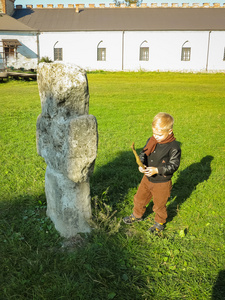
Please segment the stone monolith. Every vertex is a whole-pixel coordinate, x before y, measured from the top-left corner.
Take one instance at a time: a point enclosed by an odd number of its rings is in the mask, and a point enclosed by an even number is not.
[[[97,152],[97,144],[98,140],[97,131],[97,122],[94,116],[89,114],[89,95],[87,78],[85,71],[75,65],[57,62],[58,63],[41,63],[38,68],[38,74],[37,78],[42,111],[37,120],[37,153],[44,158],[47,165],[45,177],[45,190],[47,202],[47,214],[54,223],[56,228],[62,236],[68,238],[74,236],[79,232],[90,232],[89,221],[91,217],[91,204],[89,178],[93,170]]]

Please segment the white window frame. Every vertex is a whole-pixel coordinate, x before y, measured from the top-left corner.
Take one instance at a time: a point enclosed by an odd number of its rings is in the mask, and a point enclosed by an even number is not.
[[[149,61],[149,48],[148,43],[146,40],[142,42],[140,46],[139,57],[139,61]]]
[[[190,61],[191,59],[191,46],[189,42],[190,41],[186,41],[182,46],[181,57],[181,61]]]
[[[106,61],[106,47],[104,47],[103,42],[102,40],[98,43],[97,48],[97,61]],[[100,45],[101,43],[101,47]]]
[[[63,59],[63,48],[54,48],[54,61],[62,61]]]

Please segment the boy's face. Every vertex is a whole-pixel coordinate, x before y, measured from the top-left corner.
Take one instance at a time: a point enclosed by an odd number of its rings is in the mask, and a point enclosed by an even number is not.
[[[168,130],[161,130],[160,127],[154,127],[153,129],[152,127],[153,135],[157,141],[157,142],[161,142],[165,140],[172,132],[172,129]]]

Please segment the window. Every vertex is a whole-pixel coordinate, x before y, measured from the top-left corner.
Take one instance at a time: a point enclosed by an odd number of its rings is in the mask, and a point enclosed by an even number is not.
[[[54,61],[62,61],[63,59],[63,52],[62,54],[63,51],[62,50],[64,49],[60,48],[54,48]]]
[[[181,61],[190,61],[191,57],[191,49],[189,41],[187,41],[183,44],[182,48],[181,59]]]
[[[141,47],[140,50],[140,61],[148,61],[149,59],[149,48],[147,47]]]
[[[97,60],[100,61],[106,61],[106,48],[98,48],[97,51]]]
[[[142,61],[149,61],[149,50],[148,43],[146,40],[142,42],[140,46],[140,51],[139,60]]]
[[[17,47],[22,46],[22,44],[16,39],[2,39],[3,46],[4,50],[4,54],[3,54],[6,60],[7,62],[7,60],[12,58],[13,59],[17,58]]]
[[[5,55],[6,59],[9,58],[14,58],[14,48],[9,47],[5,47],[4,49],[5,51]]]
[[[97,61],[106,61],[106,47],[102,40],[98,43],[97,48]]]
[[[184,47],[182,49],[182,55],[181,60],[184,61],[190,61],[191,49],[192,48],[188,48]]]

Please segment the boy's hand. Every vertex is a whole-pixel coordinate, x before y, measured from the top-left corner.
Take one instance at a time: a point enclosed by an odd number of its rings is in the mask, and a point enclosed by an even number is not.
[[[148,167],[145,169],[144,170],[143,174],[144,172],[146,176],[149,177],[154,176],[152,175],[158,174],[158,169],[154,167]]]
[[[139,165],[139,170],[141,173],[145,173],[146,169],[145,169],[140,166]]]

